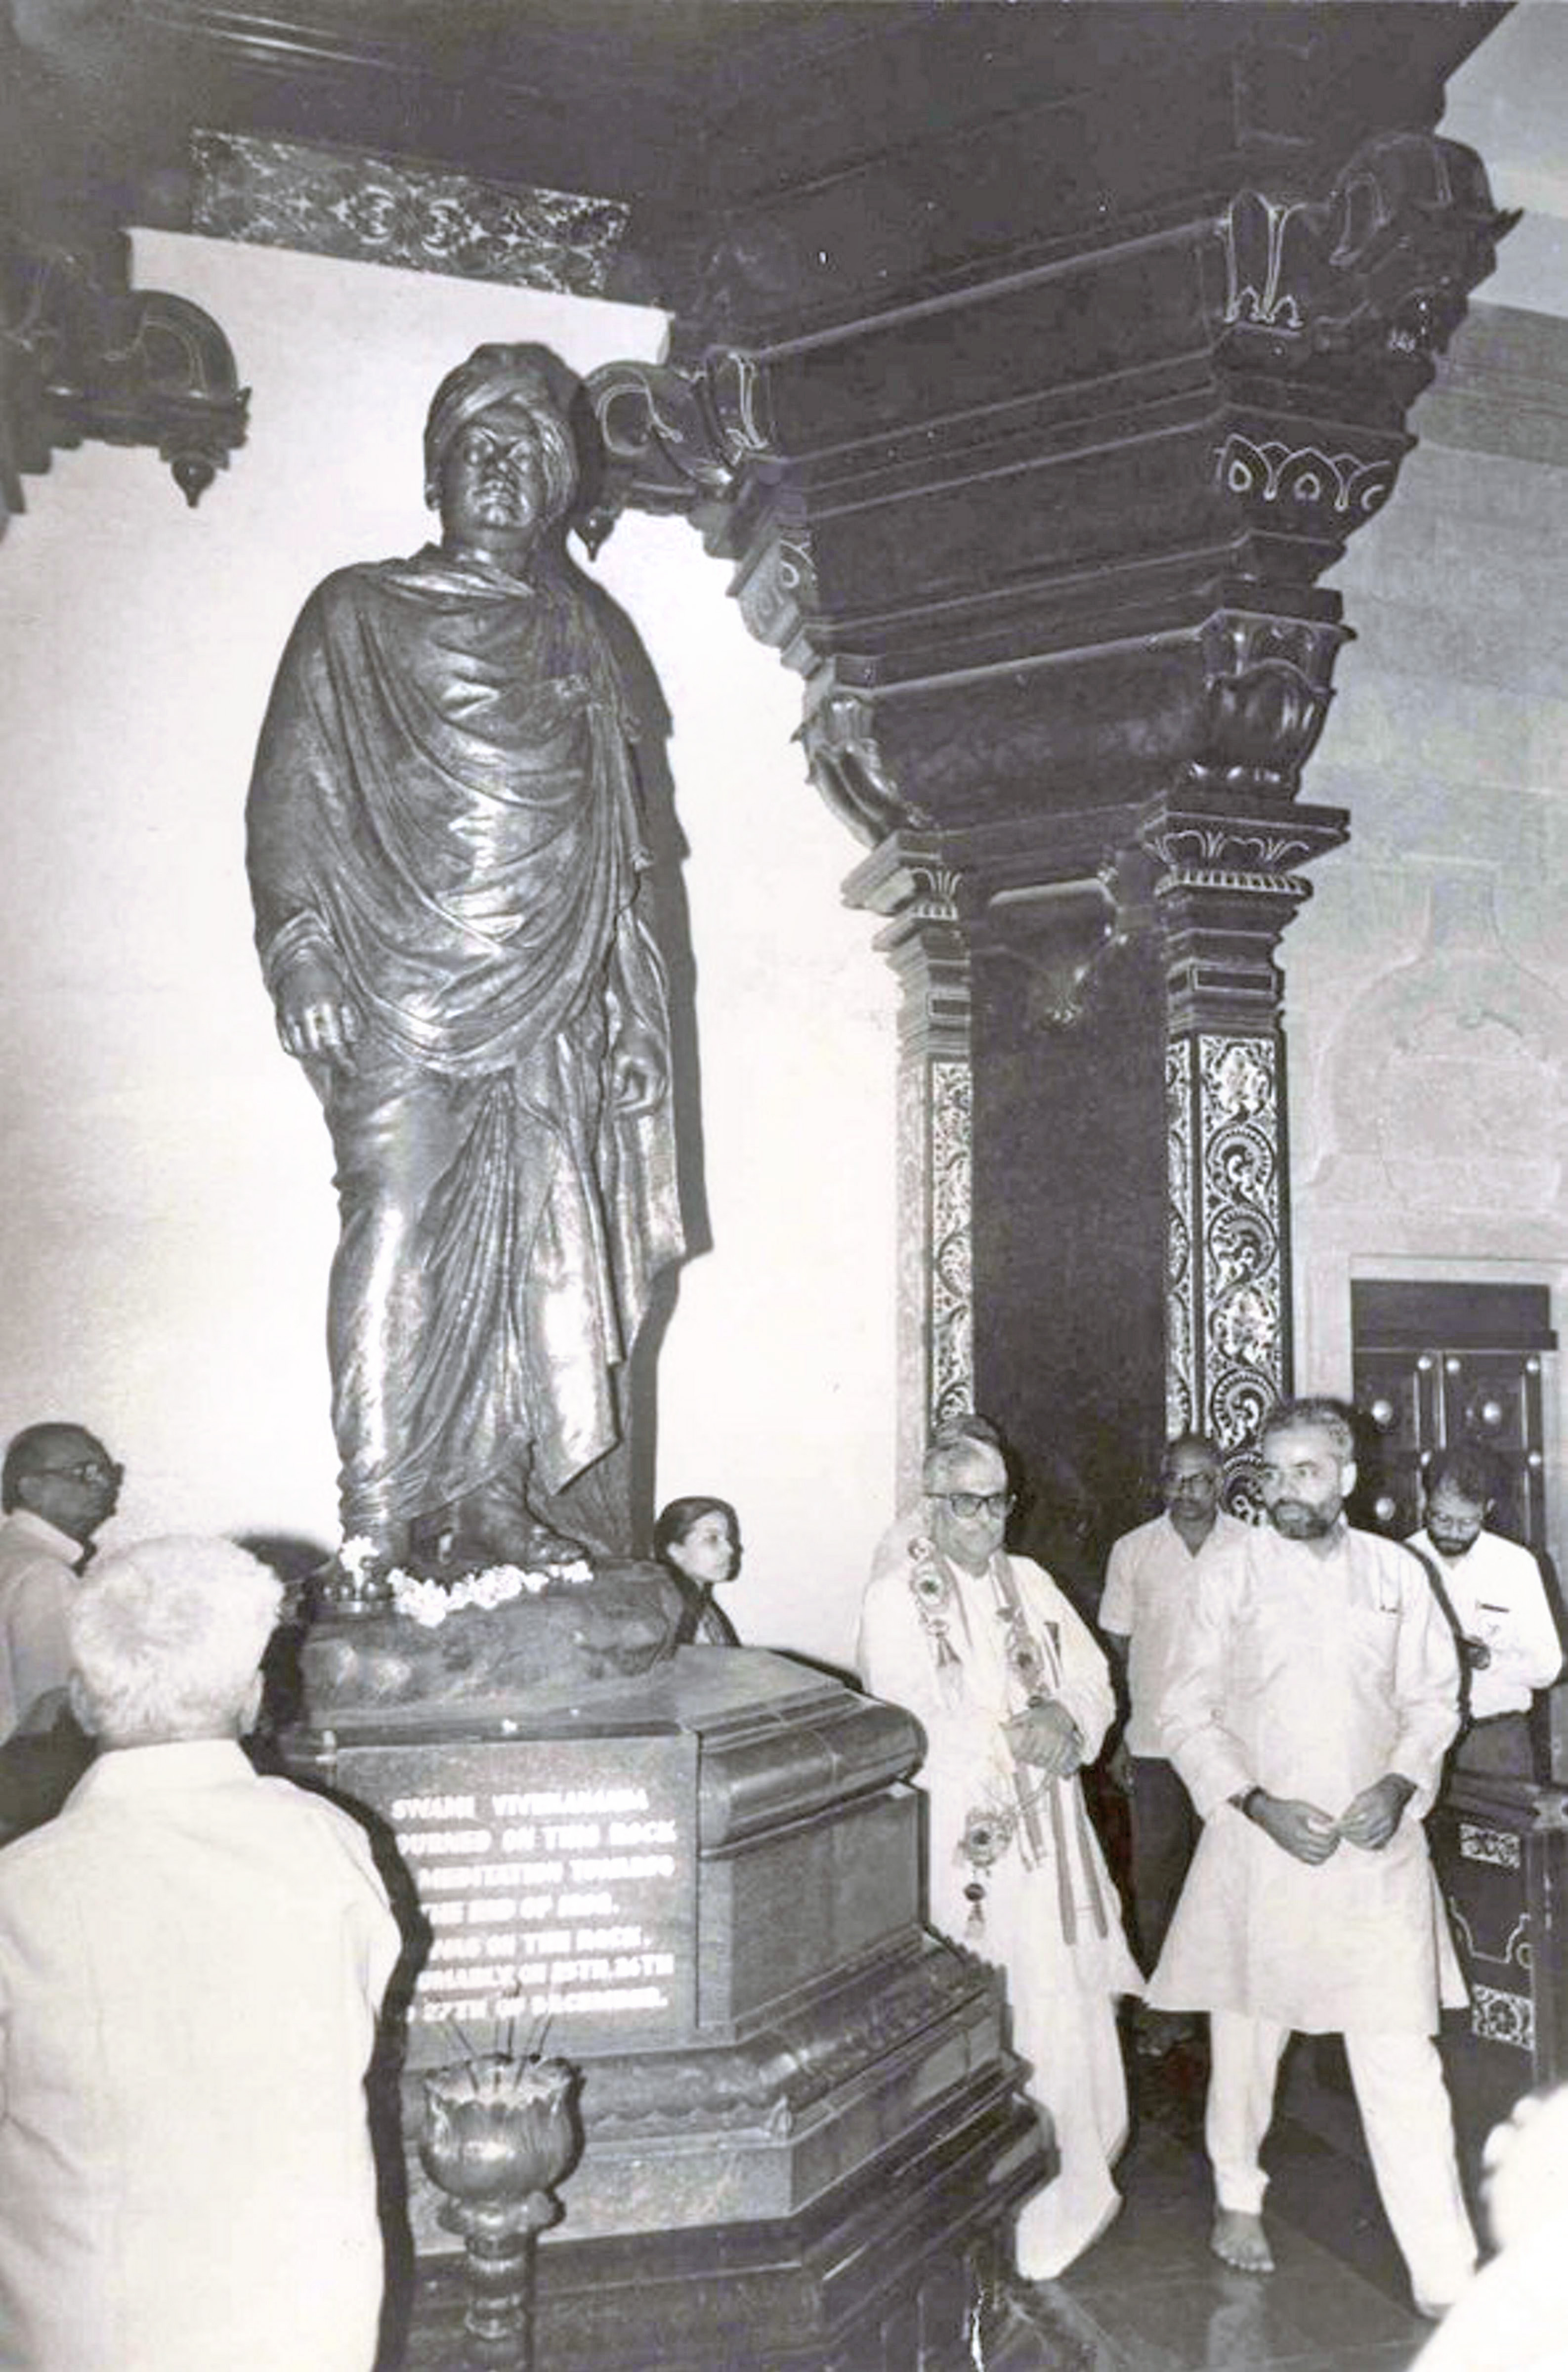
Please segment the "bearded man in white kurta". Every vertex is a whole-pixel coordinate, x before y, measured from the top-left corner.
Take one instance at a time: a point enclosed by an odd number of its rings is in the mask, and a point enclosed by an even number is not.
[[[927,1735],[922,1780],[929,1800],[929,1912],[934,1924],[1002,1970],[1006,1981],[1014,2046],[1028,2065],[1028,2090],[1051,2119],[1061,2170],[1022,2207],[1016,2238],[1018,2270],[1027,2279],[1054,2278],[1099,2235],[1121,2204],[1109,2171],[1126,2135],[1126,2087],[1116,2027],[1115,1996],[1140,1989],[1123,1936],[1121,1909],[1083,1805],[1076,1772],[1097,1753],[1115,1708],[1104,1656],[1067,1599],[1038,1564],[1002,1550],[1010,1497],[1005,1457],[990,1443],[959,1432],[937,1437],[925,1462],[923,1523],[902,1539],[885,1542],[864,1601],[857,1659],[868,1688],[912,1712]]]
[[[1280,2054],[1291,2030],[1342,2034],[1377,2184],[1422,2312],[1440,2315],[1467,2285],[1476,2250],[1458,2181],[1451,2113],[1434,2041],[1441,2003],[1458,2006],[1464,1995],[1422,1827],[1458,1721],[1458,1668],[1451,1633],[1421,1564],[1400,1546],[1346,1527],[1342,1510],[1355,1480],[1351,1427],[1337,1402],[1301,1400],[1276,1410],[1261,1433],[1262,1494],[1271,1524],[1215,1555],[1198,1580],[1191,1630],[1167,1692],[1162,1738],[1206,1826],[1149,1992],[1158,2007],[1210,2011],[1213,2057],[1205,2133],[1216,2182],[1215,2253],[1247,2271],[1270,2271],[1259,2150],[1270,2122]]]

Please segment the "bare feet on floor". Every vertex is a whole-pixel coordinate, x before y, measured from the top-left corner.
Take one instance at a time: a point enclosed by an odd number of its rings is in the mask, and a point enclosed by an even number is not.
[[[1260,2215],[1217,2208],[1211,2234],[1211,2247],[1215,2256],[1235,2268],[1249,2273],[1269,2273],[1275,2268]]]

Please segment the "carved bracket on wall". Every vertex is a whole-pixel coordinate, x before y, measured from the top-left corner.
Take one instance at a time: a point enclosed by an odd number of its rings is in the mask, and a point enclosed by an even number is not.
[[[904,800],[884,761],[877,738],[873,703],[852,692],[830,689],[810,706],[798,735],[806,750],[810,775],[830,809],[856,837],[875,846],[889,831],[930,829],[932,820]],[[822,670],[822,683],[827,685],[830,671]]]
[[[1496,245],[1520,216],[1493,206],[1484,167],[1472,149],[1426,133],[1388,132],[1365,142],[1344,164],[1326,199],[1272,195],[1251,187],[1237,193],[1219,223],[1226,281],[1223,319],[1239,361],[1260,355],[1313,366],[1362,351],[1407,357],[1419,366],[1404,394],[1407,402],[1431,376],[1431,366],[1463,317],[1469,292],[1494,268]]]
[[[1353,631],[1336,622],[1226,610],[1205,620],[1200,636],[1204,697],[1196,746],[1183,771],[1184,785],[1242,800],[1294,799],[1305,766],[1320,735],[1333,696],[1330,679],[1338,652]]]
[[[999,888],[989,897],[978,935],[990,953],[1020,965],[1027,977],[1027,1022],[1032,1028],[1058,1030],[1076,1028],[1089,1011],[1095,982],[1109,957],[1154,921],[1151,897],[1156,868],[1144,850],[1132,846],[1108,856],[1089,877]]]
[[[599,547],[627,506],[659,514],[699,515],[704,503],[722,503],[736,496],[742,466],[772,452],[765,375],[760,364],[742,353],[721,352],[696,369],[633,360],[612,362],[589,372],[585,384],[602,447],[602,478],[581,531],[591,553]]]
[[[0,467],[5,472],[0,516],[24,508],[20,477],[48,471],[52,452],[95,438],[117,445],[155,445],[192,506],[245,438],[248,392],[238,387],[233,354],[219,326],[194,303],[165,292],[132,290],[128,278],[129,243],[117,235],[89,253],[37,244],[0,229]]]

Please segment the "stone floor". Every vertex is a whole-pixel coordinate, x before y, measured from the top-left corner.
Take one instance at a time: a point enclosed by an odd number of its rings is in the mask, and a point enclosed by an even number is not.
[[[1272,2175],[1268,2213],[1277,2271],[1264,2279],[1236,2273],[1213,2259],[1206,2245],[1212,2205],[1200,2135],[1205,2061],[1198,2047],[1182,2049],[1156,2066],[1138,2065],[1138,2127],[1118,2174],[1126,2204],[1112,2229],[1059,2282],[1037,2285],[988,2335],[983,2372],[1405,2372],[1431,2329],[1411,2312],[1401,2265],[1383,2222],[1369,2175],[1353,2145],[1353,2110],[1296,2070],[1282,2090],[1282,2109],[1266,2156]]]

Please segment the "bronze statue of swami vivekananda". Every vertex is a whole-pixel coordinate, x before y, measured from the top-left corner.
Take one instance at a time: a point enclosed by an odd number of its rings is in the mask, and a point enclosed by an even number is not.
[[[665,969],[649,925],[632,713],[594,587],[567,558],[564,537],[580,474],[570,414],[575,381],[548,348],[487,344],[445,379],[432,402],[424,439],[427,501],[440,509],[441,541],[409,558],[346,566],[328,577],[308,600],[282,660],[261,735],[248,808],[248,857],[261,957],[284,1045],[308,1072],[332,1133],[341,1216],[327,1323],[343,1537],[368,1542],[377,1569],[564,1564],[579,1548],[544,1511],[618,1440],[616,1370],[631,1351],[656,1271],[682,1252],[668,1080],[670,1036]]]

